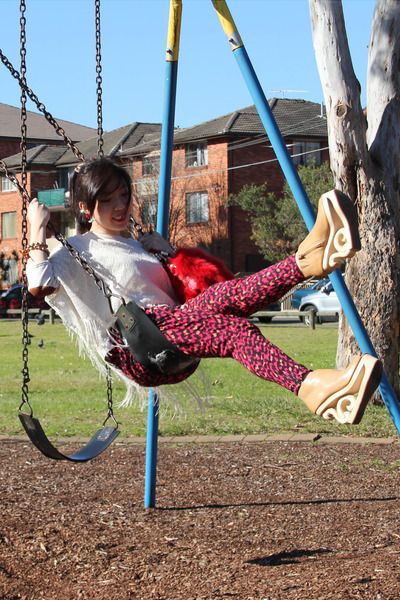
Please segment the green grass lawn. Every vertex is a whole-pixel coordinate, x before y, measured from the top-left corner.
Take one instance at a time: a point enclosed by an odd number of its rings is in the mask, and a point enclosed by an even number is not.
[[[160,417],[160,435],[267,433],[292,431],[373,436],[396,436],[396,430],[385,408],[369,406],[360,426],[342,426],[327,422],[311,414],[295,396],[276,385],[261,380],[250,374],[240,365],[229,359],[209,359],[203,361],[200,373],[189,380],[203,399],[200,405],[194,401],[186,383],[167,387],[167,397],[161,402]],[[33,321],[29,330],[33,336],[29,351],[30,375],[30,399],[35,416],[39,417],[49,436],[54,438],[74,435],[89,437],[102,423],[106,414],[106,385],[89,361],[79,357],[77,348],[61,324],[39,326]],[[0,325],[0,395],[1,405],[0,434],[13,435],[23,433],[17,414],[21,396],[21,381],[22,331],[20,321],[2,321]],[[312,368],[333,368],[335,360],[337,328],[320,326],[314,331],[308,328],[271,325],[261,328],[268,338],[298,361]],[[146,411],[136,404],[130,407],[115,410],[124,436],[144,435],[146,428]],[[114,385],[115,406],[124,398],[124,386],[116,379]],[[38,340],[43,340],[43,347],[38,347]]]

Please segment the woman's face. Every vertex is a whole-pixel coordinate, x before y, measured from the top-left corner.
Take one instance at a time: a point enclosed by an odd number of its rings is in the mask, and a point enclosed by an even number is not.
[[[125,232],[126,233],[129,222],[129,218],[131,214],[131,203],[129,199],[129,192],[124,182],[119,187],[113,191],[104,193],[96,202],[95,208],[93,214],[94,221],[90,231],[111,235],[119,235]]]

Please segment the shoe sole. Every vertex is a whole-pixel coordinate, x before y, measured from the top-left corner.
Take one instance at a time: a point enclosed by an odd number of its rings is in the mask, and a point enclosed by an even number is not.
[[[372,356],[368,355],[362,355],[359,360],[347,385],[331,396],[319,406],[316,414],[326,419],[336,419],[339,423],[358,424],[361,420],[369,400],[379,384],[382,376],[382,366],[379,360]]]
[[[322,264],[323,270],[327,272],[340,266],[344,260],[352,257],[361,247],[358,229],[358,215],[355,207],[349,198],[344,194],[337,190],[333,190],[321,196],[322,203],[325,215],[329,225],[329,237],[324,252]]]

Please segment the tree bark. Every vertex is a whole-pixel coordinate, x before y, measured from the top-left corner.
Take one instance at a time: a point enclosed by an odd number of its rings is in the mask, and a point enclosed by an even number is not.
[[[360,86],[354,73],[347,39],[341,0],[309,0],[315,53],[326,105],[331,167],[337,187],[350,196],[357,205],[362,249],[348,264],[346,270],[346,283],[379,357],[383,360],[385,371],[395,390],[399,393],[399,336],[400,280],[399,242],[400,238],[399,177],[400,121],[399,72],[400,52],[400,3],[396,0],[378,0],[374,14],[369,51],[368,71],[367,110],[362,109],[360,99]],[[360,352],[346,318],[340,320],[337,359],[338,367],[347,365],[352,355]]]

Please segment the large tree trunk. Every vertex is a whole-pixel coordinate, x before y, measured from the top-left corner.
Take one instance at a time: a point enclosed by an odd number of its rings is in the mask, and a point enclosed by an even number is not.
[[[347,39],[341,2],[337,0],[309,0],[315,53],[326,104],[331,166],[337,187],[345,192],[355,201],[358,211],[362,249],[348,264],[346,271],[346,282],[379,357],[383,360],[386,374],[398,394],[399,388],[399,332],[400,286],[399,242],[400,238],[399,171],[400,127],[399,94],[400,3],[396,0],[377,0],[370,41],[367,100],[367,110],[363,112],[360,101],[360,87],[353,70]],[[340,321],[337,360],[338,366],[345,366],[359,350],[346,318]]]

